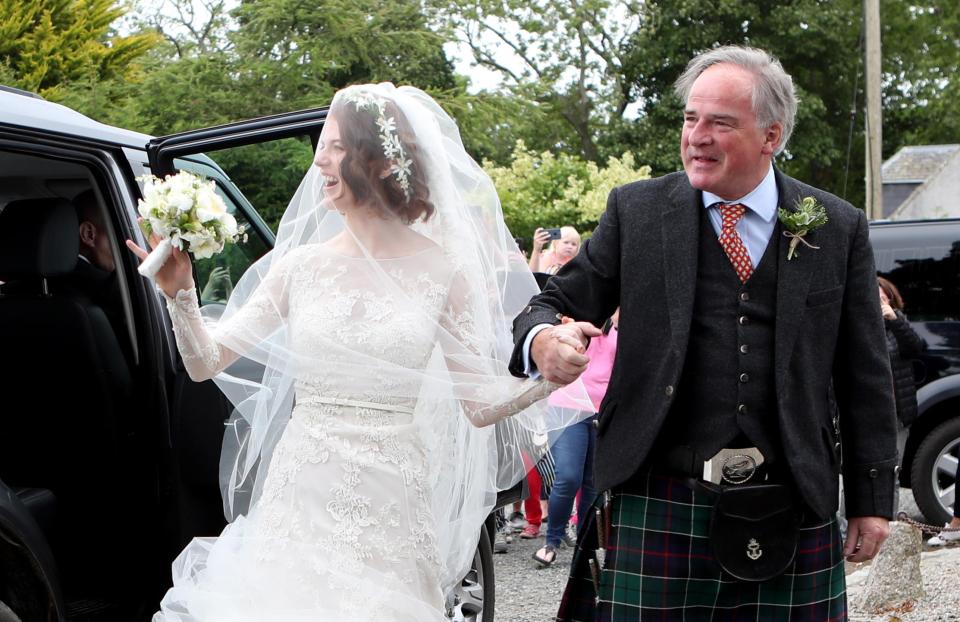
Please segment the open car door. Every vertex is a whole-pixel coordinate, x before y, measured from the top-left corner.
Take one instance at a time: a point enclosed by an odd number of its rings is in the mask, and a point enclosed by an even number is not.
[[[305,173],[327,115],[326,107],[265,117],[155,138],[146,147],[151,175],[161,177],[185,170],[215,182],[216,189],[239,224],[246,227],[248,238],[245,242],[228,246],[219,255],[204,259],[191,258],[201,306],[205,315],[217,317],[229,299],[234,284],[251,265],[272,249],[275,238],[271,225],[248,198],[264,196],[258,185],[274,183],[276,176],[243,162],[246,156],[262,157],[265,152],[274,157],[292,150],[299,154],[297,161],[307,159],[297,181]],[[178,552],[192,537],[218,534],[225,523],[219,484],[219,458],[224,435],[224,424],[233,411],[233,406],[212,381],[196,383],[189,379],[172,342],[174,376],[170,390],[170,466],[174,492],[179,541],[175,543]],[[229,375],[256,382],[262,380],[263,366],[242,357],[226,371]],[[296,189],[294,185],[290,190],[273,188],[274,203],[287,202]]]

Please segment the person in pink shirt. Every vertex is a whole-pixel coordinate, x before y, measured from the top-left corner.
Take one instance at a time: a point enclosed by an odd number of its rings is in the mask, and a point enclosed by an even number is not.
[[[617,345],[619,308],[603,327],[602,335],[593,338],[586,351],[590,361],[581,378],[593,405],[593,415],[559,432],[556,438],[551,438],[551,448],[556,466],[556,475],[549,499],[549,512],[545,545],[533,554],[533,558],[543,566],[548,566],[556,560],[558,549],[563,538],[577,492],[581,492],[578,508],[577,525],[583,525],[586,513],[592,505],[597,493],[593,483],[593,456],[596,442],[595,415],[606,392],[614,362]],[[582,402],[565,387],[552,393],[548,401],[551,406],[568,409],[583,409]]]

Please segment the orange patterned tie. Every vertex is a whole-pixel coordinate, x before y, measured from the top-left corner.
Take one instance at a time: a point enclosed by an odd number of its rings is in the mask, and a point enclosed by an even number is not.
[[[731,262],[741,281],[745,283],[751,276],[753,268],[750,256],[741,238],[735,228],[747,209],[743,204],[722,204],[718,204],[722,219],[722,223],[719,241]]]

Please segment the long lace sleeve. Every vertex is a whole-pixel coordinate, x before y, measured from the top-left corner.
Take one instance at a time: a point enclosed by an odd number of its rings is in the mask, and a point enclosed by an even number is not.
[[[279,268],[271,271],[246,303],[235,311],[230,308],[221,321],[208,323],[201,315],[196,290],[181,290],[172,298],[164,294],[178,349],[189,377],[198,382],[210,379],[228,367],[248,351],[254,348],[279,328],[286,314],[286,272]]]
[[[498,391],[497,401],[489,403],[462,401],[464,412],[473,425],[482,427],[494,424],[506,418],[521,412],[538,401],[545,399],[555,390],[563,386],[543,379],[534,380],[529,378],[521,379],[509,376],[501,381],[508,386],[502,387],[502,392]]]
[[[481,319],[483,301],[472,298],[476,294],[462,278],[454,276],[441,322],[448,342],[444,349],[446,364],[455,379],[456,391],[465,414],[475,427],[488,426],[523,411],[535,403],[546,398],[561,385],[541,379],[517,378],[510,375],[504,364],[487,353],[494,350],[495,328]]]
[[[178,291],[175,297],[171,298],[162,292],[166,302],[178,349],[189,377],[197,382],[209,379],[227,367],[238,358],[239,354],[223,347],[215,339],[202,318],[195,289]]]

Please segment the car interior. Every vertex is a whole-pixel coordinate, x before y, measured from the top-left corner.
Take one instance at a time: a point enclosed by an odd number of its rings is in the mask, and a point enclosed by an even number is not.
[[[138,506],[130,483],[138,473],[131,458],[141,451],[134,405],[137,352],[133,316],[122,268],[91,279],[80,273],[78,215],[73,201],[80,193],[93,189],[115,260],[120,252],[111,219],[91,169],[85,164],[0,150],[0,368],[0,392],[17,396],[22,408],[4,408],[0,417],[0,480],[13,489],[44,532],[68,590],[90,596],[86,585],[124,584],[124,576],[136,575],[116,558],[133,526],[130,509]],[[116,317],[110,317],[98,291],[115,296]],[[106,287],[98,279],[104,275],[114,280],[114,287]],[[97,607],[94,601],[78,607]]]

